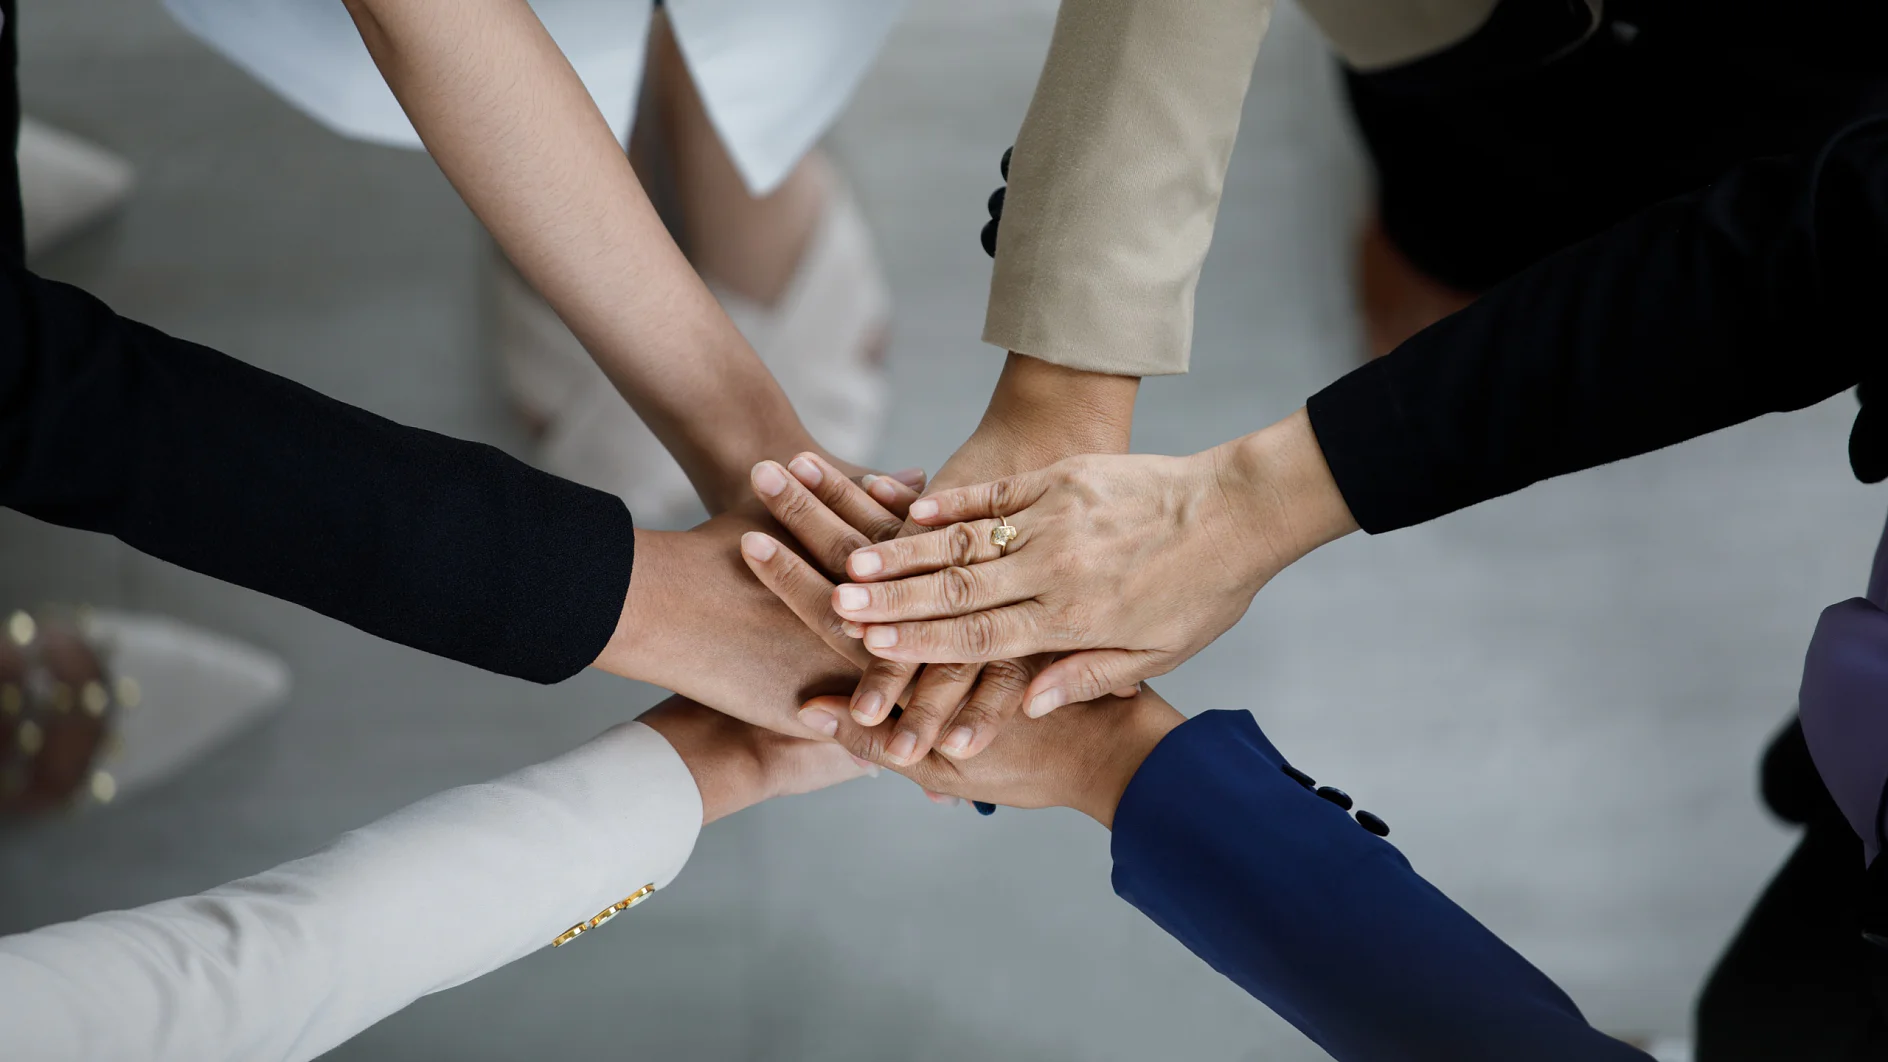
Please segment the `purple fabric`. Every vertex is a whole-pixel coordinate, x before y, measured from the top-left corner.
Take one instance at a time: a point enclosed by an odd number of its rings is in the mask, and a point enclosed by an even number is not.
[[[1854,598],[1829,607],[1822,613],[1807,653],[1799,703],[1803,732],[1820,777],[1864,845],[1865,862],[1872,862],[1884,845],[1882,813],[1884,789],[1888,784],[1888,531],[1886,527],[1876,554],[1866,598]]]

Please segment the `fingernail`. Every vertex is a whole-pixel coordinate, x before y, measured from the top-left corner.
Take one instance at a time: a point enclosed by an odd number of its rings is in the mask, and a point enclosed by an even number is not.
[[[916,490],[925,482],[926,477],[923,469],[913,467],[891,474],[893,478]]]
[[[960,726],[953,729],[947,736],[942,745],[943,751],[952,754],[960,754],[967,750],[974,737],[973,731],[968,726]]]
[[[1047,690],[1035,696],[1030,702],[1026,709],[1026,714],[1031,718],[1039,718],[1053,711],[1063,705],[1066,701],[1066,693],[1060,688]]]
[[[773,558],[777,551],[777,544],[768,536],[759,532],[747,532],[742,535],[741,548],[745,555],[759,562],[765,562]]]
[[[874,691],[866,694],[852,710],[852,714],[856,721],[863,725],[871,726],[877,724],[885,699],[882,693]]]
[[[914,733],[907,731],[900,731],[893,739],[887,751],[890,758],[901,765],[906,765],[912,757],[917,745],[917,739]]]
[[[875,499],[887,504],[895,503],[899,495],[898,489],[888,477],[872,477],[872,481],[867,486],[867,492]]]
[[[799,718],[804,726],[829,738],[835,735],[838,728],[838,719],[829,712],[820,708],[807,708],[800,711]]]
[[[757,464],[752,471],[751,477],[754,487],[766,497],[777,497],[786,487],[786,480],[774,463],[770,461]]]
[[[870,594],[865,588],[851,585],[842,585],[836,590],[837,606],[840,611],[849,612],[859,611],[866,608],[870,602]]]
[[[883,561],[881,556],[873,550],[861,550],[855,552],[850,556],[848,566],[853,574],[860,577],[873,575],[883,570]]]
[[[954,797],[939,793],[931,792],[927,792],[927,796],[932,802],[941,806],[952,807],[960,806],[963,802],[961,798]]]
[[[914,502],[908,510],[909,517],[915,521],[928,519],[936,517],[939,511],[939,505],[935,500],[925,499]]]
[[[888,626],[874,626],[866,628],[864,642],[867,648],[878,649],[891,648],[897,645],[899,638],[897,628]]]
[[[869,777],[877,777],[881,769],[879,765],[868,760],[852,755],[848,753],[849,758],[859,767],[866,770]]]
[[[790,469],[801,482],[810,488],[817,488],[823,480],[823,473],[816,463],[803,456],[794,458],[789,465]]]
[[[842,620],[842,630],[847,637],[854,639],[862,639],[864,631],[864,627],[854,622]]]

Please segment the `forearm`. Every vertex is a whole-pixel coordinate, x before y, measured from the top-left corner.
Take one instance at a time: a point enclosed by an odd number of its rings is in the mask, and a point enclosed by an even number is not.
[[[638,412],[680,461],[711,505],[731,503],[751,464],[763,456],[784,457],[809,441],[779,386],[725,315],[666,232],[602,115],[525,0],[346,0],[373,57],[438,165],[523,274],[546,298]]]
[[[609,640],[630,575],[634,539],[630,516],[616,498],[544,474],[494,449],[390,422],[218,353],[117,316],[95,297],[12,269],[0,274],[0,449],[0,503],[51,523],[108,534],[160,559],[309,608],[400,644],[533,681],[556,682],[582,669]]]
[[[1115,890],[1205,960],[1344,1062],[1435,1059],[1486,1060],[1646,1060],[1643,1054],[1594,1030],[1554,983],[1413,871],[1398,851],[1282,772],[1285,762],[1245,711],[1199,715],[1167,736],[1144,761],[1115,812],[1113,845]]]
[[[1250,76],[1272,10],[1272,0],[1064,0],[1038,86],[1015,144],[998,236],[984,339],[1005,348],[1070,367],[1137,376],[1185,372],[1191,345],[1194,289],[1208,247]]]
[[[1817,155],[1746,163],[1704,190],[1654,208],[1600,237],[1559,253],[1311,398],[1307,406],[1323,454],[1356,520],[1371,533],[1414,524],[1561,474],[1640,454],[1759,416],[1813,404],[1880,371],[1877,306],[1888,271],[1888,123],[1853,129]]]
[[[645,887],[666,887],[692,852],[702,812],[689,771],[674,749],[646,727],[628,723],[556,759],[491,782],[440,793],[341,838],[314,855],[188,898],[95,916],[0,940],[0,1025],[7,1029],[9,1054],[43,1060],[121,1058],[200,1062],[313,1058],[426,994],[453,987],[548,945],[563,932]]]

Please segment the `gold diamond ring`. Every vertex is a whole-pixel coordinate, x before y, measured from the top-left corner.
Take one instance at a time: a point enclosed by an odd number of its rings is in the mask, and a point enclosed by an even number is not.
[[[998,547],[1000,552],[1006,553],[1008,545],[1020,534],[1017,528],[1007,523],[1006,517],[999,515],[997,525],[991,529],[990,538],[992,544]]]

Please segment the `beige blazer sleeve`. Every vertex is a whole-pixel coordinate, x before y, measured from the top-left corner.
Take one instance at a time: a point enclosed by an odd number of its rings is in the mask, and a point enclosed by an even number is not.
[[[453,987],[549,945],[563,932],[648,887],[665,887],[687,861],[701,824],[702,802],[690,770],[662,736],[639,722],[613,729],[571,753],[499,779],[438,794],[346,835],[315,854],[207,892],[0,938],[0,1057],[41,1062],[272,1062],[312,1059],[424,995]]]
[[[1208,247],[1252,69],[1272,12],[1273,0],[1063,0],[1043,71],[1013,151],[984,331],[984,341],[1033,357],[1089,371],[1142,376],[1186,372],[1190,352],[1195,286]],[[1302,5],[1349,64],[1367,69],[1404,62],[1455,43],[1485,23],[1497,0],[1302,0]]]

